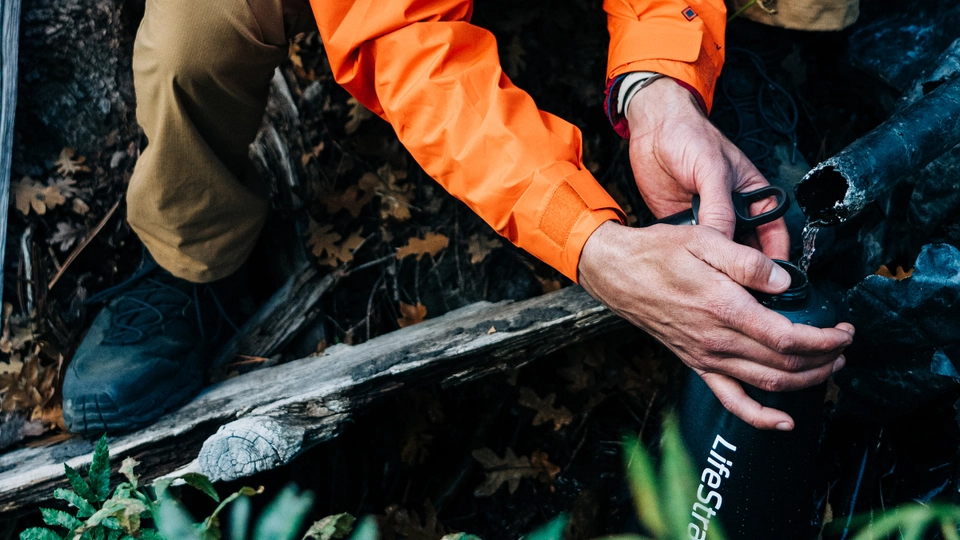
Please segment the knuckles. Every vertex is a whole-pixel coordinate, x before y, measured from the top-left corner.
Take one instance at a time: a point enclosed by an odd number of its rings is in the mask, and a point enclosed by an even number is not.
[[[760,377],[756,385],[760,389],[771,392],[779,392],[790,389],[786,376],[776,373],[769,373]]]

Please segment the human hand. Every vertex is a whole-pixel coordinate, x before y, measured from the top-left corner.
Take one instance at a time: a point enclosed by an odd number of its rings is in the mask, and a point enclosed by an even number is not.
[[[852,342],[853,326],[845,323],[826,329],[792,323],[785,317],[764,307],[744,288],[770,293],[781,293],[789,287],[790,275],[757,250],[734,242],[710,227],[659,225],[634,230],[609,221],[594,231],[582,250],[579,266],[579,282],[589,293],[623,317],[661,341],[700,376],[728,410],[751,425],[763,429],[791,430],[795,425],[787,413],[760,405],[746,394],[737,380],[768,391],[799,390],[822,382],[846,363],[841,351]]]
[[[663,78],[654,82],[633,97],[626,112],[631,134],[629,145],[630,160],[637,184],[644,201],[658,219],[690,208],[692,195],[700,194],[701,202],[698,218],[699,223],[713,227],[729,238],[733,238],[736,220],[731,201],[732,192],[749,192],[770,184],[743,153],[710,123],[691,94],[671,79]],[[772,258],[788,260],[790,240],[784,220],[780,219],[759,227],[751,244]],[[754,203],[751,209],[753,215],[772,210],[776,203],[772,198]]]

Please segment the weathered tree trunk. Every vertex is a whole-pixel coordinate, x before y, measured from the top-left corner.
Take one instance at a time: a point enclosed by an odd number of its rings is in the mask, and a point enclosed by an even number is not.
[[[628,323],[598,303],[577,286],[517,303],[477,303],[355,346],[339,345],[311,357],[232,378],[210,388],[181,409],[161,418],[156,424],[133,433],[109,439],[114,464],[125,456],[138,458],[149,479],[187,466],[220,479],[235,478],[279,466],[301,451],[335,435],[346,419],[384,396],[430,384],[455,385],[493,373],[513,369],[569,345],[628,327]],[[51,498],[54,488],[66,485],[62,464],[66,462],[75,468],[89,465],[94,444],[93,439],[75,438],[48,448],[26,448],[0,456],[0,513],[43,502]]]
[[[111,156],[97,154],[110,145],[137,139],[132,71],[132,46],[142,9],[135,0],[23,0],[20,48],[20,84],[17,115],[17,138],[14,169],[22,174],[31,174],[36,164],[55,156],[65,146],[73,147],[93,161],[93,165],[105,165]]]
[[[5,0],[0,7],[0,238],[5,238],[7,229],[7,210],[9,206],[10,174],[12,155],[12,145],[17,89],[20,15],[21,5],[20,0]],[[0,269],[2,269],[6,250],[6,242],[0,242]],[[0,286],[0,301],[2,301],[2,286]]]

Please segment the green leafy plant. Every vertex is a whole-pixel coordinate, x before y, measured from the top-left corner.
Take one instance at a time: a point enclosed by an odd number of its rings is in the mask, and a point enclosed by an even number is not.
[[[934,504],[906,503],[877,515],[864,515],[854,517],[850,523],[859,531],[852,540],[881,540],[891,538],[907,540],[918,540],[928,537],[924,534],[933,528],[938,528],[945,540],[960,540],[958,532],[960,525],[960,506],[940,503]],[[831,529],[843,529],[838,525],[832,525]]]
[[[195,532],[203,539],[217,540],[221,538],[218,515],[226,505],[240,497],[259,493],[251,488],[244,488],[222,501],[208,478],[198,473],[188,473],[176,478],[160,479],[150,487],[142,486],[134,469],[139,463],[131,458],[124,459],[118,472],[126,479],[111,491],[110,482],[111,469],[107,439],[105,435],[97,442],[86,478],[65,463],[65,473],[72,489],[59,488],[53,492],[55,498],[67,502],[69,511],[41,507],[41,515],[45,524],[66,531],[62,533],[50,528],[36,527],[25,530],[19,536],[20,540],[147,540],[180,539],[178,535],[165,535],[150,524],[175,505],[161,503],[175,500],[170,492],[171,485],[178,480],[204,493],[220,504],[211,516],[198,525]]]
[[[627,477],[638,516],[645,527],[659,540],[685,540],[689,538],[688,531],[691,510],[698,483],[691,460],[684,446],[676,419],[670,415],[664,420],[659,474],[654,465],[654,459],[637,436],[627,436],[624,442],[624,457]],[[718,523],[714,522],[706,532],[706,538],[710,540],[724,540]],[[629,534],[605,537],[605,540],[650,540],[644,536]]]
[[[105,435],[96,446],[86,479],[76,470],[65,463],[65,472],[72,489],[58,488],[54,493],[55,498],[67,502],[73,513],[59,509],[41,508],[41,514],[45,525],[65,530],[65,535],[51,529],[39,527],[27,529],[19,535],[20,540],[124,540],[129,538],[158,539],[156,529],[141,526],[155,508],[155,501],[138,486],[138,478],[132,471],[137,462],[130,458],[124,461],[119,472],[128,479],[120,483],[111,496],[110,483],[111,470],[107,442]]]
[[[204,475],[193,473],[158,480],[150,486],[143,486],[134,470],[138,463],[131,458],[125,459],[118,471],[124,479],[111,492],[110,481],[111,468],[106,436],[97,443],[86,477],[68,465],[63,466],[72,489],[55,489],[54,498],[67,502],[69,511],[41,508],[44,524],[66,532],[42,527],[29,528],[19,535],[21,540],[223,540],[220,516],[229,505],[229,540],[293,540],[303,525],[313,500],[309,492],[300,493],[291,485],[281,491],[253,523],[251,519],[251,497],[263,491],[245,487],[221,500],[210,480]],[[654,459],[637,437],[629,436],[623,441],[626,473],[639,519],[656,540],[686,540],[697,479],[690,458],[684,447],[676,420],[670,416],[665,420],[658,471]],[[850,523],[858,532],[852,540],[884,540],[895,536],[907,540],[919,540],[932,528],[938,528],[945,540],[959,540],[960,506],[945,504],[924,505],[914,503],[897,507],[879,515],[855,517]],[[369,516],[359,521],[349,514],[336,514],[314,522],[299,540],[379,540],[380,536],[375,519]],[[218,504],[210,516],[197,523],[174,493],[174,482],[185,484],[207,495]],[[568,519],[561,514],[521,540],[562,540]],[[708,540],[724,540],[719,525],[715,521],[705,533]],[[597,540],[652,540],[641,535],[626,534],[603,537]],[[445,535],[441,540],[482,540],[468,532]]]

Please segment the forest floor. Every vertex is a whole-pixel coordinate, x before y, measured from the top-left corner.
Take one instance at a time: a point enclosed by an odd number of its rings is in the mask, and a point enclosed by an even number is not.
[[[572,514],[570,538],[580,540],[631,528],[632,508],[622,474],[621,435],[639,432],[646,441],[656,441],[662,416],[676,401],[682,373],[680,362],[649,336],[632,330],[553,354],[517,371],[450,388],[428,388],[393,398],[357,418],[337,439],[310,450],[289,465],[236,483],[265,486],[273,493],[290,481],[316,493],[315,518],[341,512],[379,515],[385,539],[438,540],[445,532],[466,531],[488,539],[515,538],[563,511]],[[424,174],[399,143],[390,128],[334,84],[317,34],[304,34],[291,44],[290,57],[282,68],[299,109],[304,152],[300,159],[302,209],[293,218],[276,206],[269,227],[293,227],[321,269],[356,268],[323,298],[323,318],[277,358],[248,358],[237,361],[236,370],[302,357],[334,343],[355,344],[477,301],[521,300],[572,285],[555,271],[512,246]],[[0,364],[0,448],[54,444],[72,435],[63,430],[58,386],[61,373],[97,309],[83,300],[129,275],[139,262],[139,245],[123,218],[125,182],[143,145],[108,142],[95,160],[67,148],[45,160],[22,159],[15,165]],[[547,111],[573,122],[584,132],[584,162],[626,211],[633,226],[653,220],[639,198],[626,159],[626,144],[613,133],[602,109],[607,36],[599,2],[568,0],[562,5],[492,0],[477,6],[474,22],[496,33],[505,72]],[[828,520],[851,502],[850,471],[858,466],[864,443],[880,448],[869,502],[856,504],[859,510],[956,492],[956,455],[959,439],[951,393],[878,432],[846,418],[831,418],[825,431],[819,520]],[[898,92],[851,66],[848,41],[852,31],[822,34],[780,32],[761,55],[776,62],[770,73],[798,101],[797,150],[810,163],[819,163],[888,117]],[[280,282],[268,268],[253,268],[265,277],[251,296],[262,302]],[[739,21],[729,31],[757,32],[753,24]],[[258,253],[270,253],[270,242],[265,240]]]

